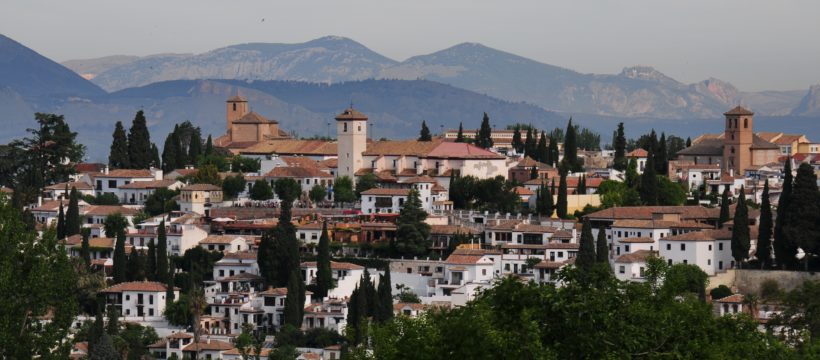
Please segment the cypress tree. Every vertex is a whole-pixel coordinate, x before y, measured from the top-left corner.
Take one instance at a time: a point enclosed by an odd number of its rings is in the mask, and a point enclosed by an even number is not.
[[[174,131],[172,135],[172,144],[175,148],[174,152],[176,156],[175,162],[180,168],[188,165],[188,161],[187,152],[183,145],[182,140],[181,133],[178,125],[175,125]]]
[[[284,315],[284,323],[291,325],[298,329],[302,327],[305,298],[305,290],[304,283],[301,277],[300,269],[296,268],[290,272],[287,288],[288,291],[285,302]]]
[[[162,164],[158,149],[156,145],[157,144],[152,143],[151,146],[152,158],[150,166],[156,168],[161,168]]]
[[[127,279],[126,273],[127,259],[125,252],[125,231],[121,229],[121,230],[116,232],[116,243],[114,251],[113,264],[113,277],[114,283],[121,283],[126,281]]]
[[[58,213],[57,226],[56,230],[57,234],[57,238],[61,240],[66,237],[66,221],[62,202],[60,202]]]
[[[606,228],[602,226],[598,231],[598,234],[596,242],[596,260],[598,263],[609,264],[609,258],[608,247],[606,237]]]
[[[591,226],[588,218],[584,218],[580,240],[578,254],[576,258],[575,265],[580,269],[588,269],[596,263],[595,242],[591,230]]]
[[[547,188],[546,184],[542,184],[542,194],[544,194],[544,212],[541,214],[547,217],[552,217],[555,210],[554,208],[553,195],[551,191]],[[554,177],[552,180],[552,187],[554,191],[554,179]]]
[[[88,336],[89,354],[93,354],[94,349],[99,343],[102,337],[105,333],[105,324],[103,314],[104,311],[103,306],[100,302],[97,302],[96,310],[95,315],[95,320],[90,329]]]
[[[802,163],[798,168],[792,189],[792,193],[785,215],[787,219],[786,225],[783,231],[786,239],[790,247],[795,249],[799,247],[807,253],[805,260],[807,268],[812,255],[820,253],[820,192],[817,185],[817,179],[813,167],[807,163]]]
[[[175,137],[173,133],[169,133],[165,140],[164,146],[162,154],[162,169],[166,172],[170,172],[179,167],[176,162],[177,156],[176,152],[178,148],[174,143]]]
[[[395,245],[396,255],[419,256],[425,254],[428,250],[431,227],[425,221],[428,215],[422,206],[417,189],[411,189],[407,199],[401,208],[400,213],[396,220],[397,230],[397,239]]]
[[[155,277],[157,282],[166,282],[168,278],[168,274],[169,264],[167,254],[167,239],[164,219],[159,226],[157,237],[156,258],[156,263],[155,267],[156,273]]]
[[[627,160],[625,156],[625,152],[626,142],[624,131],[624,126],[623,122],[618,124],[616,135],[613,142],[614,154],[614,159],[613,168],[617,170],[622,171],[626,170],[627,166]]]
[[[193,131],[191,135],[190,140],[188,151],[188,164],[196,164],[199,157],[202,153],[202,140],[200,132],[198,128]]]
[[[147,256],[145,271],[146,277],[151,281],[155,281],[157,280],[156,247],[153,241],[149,241],[148,245]]]
[[[121,359],[121,355],[119,354],[114,346],[113,341],[111,336],[103,332],[95,345],[89,349],[89,360],[116,360]]]
[[[578,160],[577,153],[577,137],[576,133],[575,128],[572,124],[572,118],[570,118],[568,122],[567,129],[565,133],[564,148],[564,156],[563,160],[566,164],[568,170],[573,172],[580,171],[581,167]]]
[[[568,209],[567,208],[567,182],[566,178],[567,176],[566,171],[561,171],[560,174],[558,193],[557,197],[556,212],[558,217],[562,219],[566,219],[568,214],[567,213]]]
[[[546,136],[544,132],[542,131],[536,150],[536,159],[540,162],[546,163],[549,158],[549,151]]]
[[[70,236],[74,235],[79,234],[81,229],[79,209],[79,194],[76,187],[72,187],[69,198],[69,203],[66,215],[66,224],[65,228],[66,236]]]
[[[376,317],[377,322],[383,323],[390,319],[393,315],[393,304],[391,283],[389,265],[384,271],[384,275],[379,276],[379,284],[377,289],[378,305],[379,311]]]
[[[213,154],[214,150],[213,142],[212,140],[212,136],[209,134],[207,138],[204,150],[204,154],[206,157]]]
[[[687,148],[692,146],[692,142],[690,137],[687,137],[686,144],[686,146]]]
[[[145,264],[139,250],[133,249],[128,259],[127,268],[127,272],[126,276],[129,281],[141,281],[145,280]]]
[[[655,162],[657,173],[663,176],[668,176],[668,160],[667,147],[665,134],[666,133],[662,132],[660,139],[658,143],[658,151],[656,157]]]
[[[322,232],[318,243],[317,266],[316,293],[317,300],[320,300],[327,296],[328,292],[333,286],[330,251],[329,246],[330,241],[327,228],[327,224],[326,220],[323,224]]]
[[[732,256],[735,260],[738,267],[742,268],[743,261],[748,258],[750,247],[750,239],[748,219],[748,210],[745,201],[745,192],[743,187],[741,186],[740,192],[734,216],[733,223],[731,243],[732,251]]]
[[[521,131],[520,130],[520,126],[516,125],[514,128],[513,136],[512,140],[512,144],[511,144],[515,151],[519,154],[523,153],[524,149],[524,143],[522,139]]]
[[[107,312],[108,322],[106,328],[106,333],[113,336],[117,335],[119,331],[119,314],[115,305],[109,304],[107,308]]]
[[[555,195],[557,194],[556,189],[555,182],[555,178],[553,177],[551,181],[551,189],[550,194],[554,196]]]
[[[773,216],[769,196],[769,192],[768,179],[764,182],[764,186],[760,210],[760,219],[756,251],[756,256],[761,264],[761,269],[771,267],[771,256],[772,252],[771,245],[771,239],[773,231]]]
[[[526,135],[526,139],[524,141],[524,153],[528,156],[534,159],[537,159],[536,148],[537,147],[536,142],[536,138],[535,140],[536,135],[534,135],[532,127],[528,127]]]
[[[554,167],[559,162],[560,154],[558,147],[557,137],[551,135],[549,142],[549,152],[550,156],[548,164]]]
[[[463,125],[460,121],[459,127],[455,141],[456,142],[465,142],[463,131]]]
[[[430,131],[427,125],[426,126],[426,121],[423,120],[421,127],[420,134],[418,140],[419,141],[430,141],[432,140],[432,136]]]
[[[788,155],[784,167],[784,179],[781,193],[776,211],[776,220],[774,230],[774,238],[773,247],[777,264],[782,267],[793,267],[796,263],[794,257],[796,253],[796,248],[792,248],[789,244],[787,239],[784,233],[784,229],[787,223],[787,219],[786,214],[793,190],[793,178],[791,164],[791,159]]]
[[[90,247],[89,243],[90,233],[90,229],[84,227],[81,231],[82,236],[81,255],[84,261],[86,266],[90,266],[91,262],[90,253]]]
[[[175,299],[174,288],[174,283],[175,273],[173,264],[172,262],[169,269],[169,273],[167,277],[166,286],[166,303],[169,304]]]
[[[585,174],[581,176],[581,177],[576,188],[576,194],[586,194],[586,181]]]
[[[129,156],[128,140],[127,139],[125,130],[121,121],[117,121],[115,125],[115,129],[112,135],[113,140],[110,148],[109,161],[108,163],[110,167],[116,169],[129,168],[130,161]]]
[[[149,168],[153,157],[151,146],[150,135],[147,127],[147,123],[142,109],[136,113],[128,135],[128,142],[129,164],[131,168],[138,169],[145,169]]]
[[[728,221],[730,216],[730,211],[729,188],[730,187],[726,186],[722,194],[721,199],[721,204],[718,223],[718,228],[722,228],[724,223]]]
[[[631,158],[628,163],[625,175],[625,182],[629,188],[635,188],[639,185],[638,180],[639,176],[637,170],[637,161],[635,158]]]
[[[489,148],[493,146],[493,141],[491,137],[491,132],[492,132],[489,120],[488,114],[485,112],[483,116],[482,122],[476,138],[475,145],[485,149]]]
[[[645,206],[653,206],[658,205],[658,182],[655,164],[655,156],[651,149],[648,153],[647,160],[645,167],[644,172],[641,176],[641,181],[639,189],[641,200]]]

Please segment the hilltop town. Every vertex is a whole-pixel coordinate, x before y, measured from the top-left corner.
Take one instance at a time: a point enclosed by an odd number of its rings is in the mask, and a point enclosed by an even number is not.
[[[675,353],[694,358],[809,357],[817,354],[820,247],[820,145],[801,134],[754,131],[754,112],[738,105],[714,120],[725,132],[683,139],[659,129],[648,134],[630,134],[621,122],[606,145],[598,134],[569,122],[557,129],[537,129],[525,123],[495,130],[490,114],[477,114],[475,123],[436,132],[423,123],[413,139],[375,139],[366,109],[343,107],[332,120],[336,130],[324,137],[296,138],[276,120],[251,110],[250,101],[238,93],[225,101],[225,133],[206,135],[189,122],[178,123],[170,134],[149,134],[150,112],[139,111],[129,125],[118,122],[113,129],[107,163],[90,163],[68,119],[56,114],[37,114],[28,136],[3,145],[0,205],[4,293],[17,301],[2,308],[23,318],[23,334],[44,328],[56,342],[48,348],[71,358],[103,358],[106,351],[133,358],[180,359],[278,359],[405,358],[411,352],[460,354],[462,358],[598,358],[665,357]],[[18,340],[37,350],[38,335],[25,335]],[[486,351],[507,348],[507,357]]]

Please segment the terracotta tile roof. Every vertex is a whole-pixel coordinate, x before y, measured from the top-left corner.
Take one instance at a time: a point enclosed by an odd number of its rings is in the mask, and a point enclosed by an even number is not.
[[[681,150],[676,153],[678,155],[694,155],[717,156],[722,156],[723,152],[723,140],[716,138],[705,138],[696,143],[693,142],[692,146]]]
[[[627,254],[622,255],[615,260],[615,262],[620,263],[630,263],[645,262],[649,257],[658,255],[658,251],[646,250],[640,250]]]
[[[167,188],[177,182],[176,180],[168,179],[163,180],[139,181],[133,182],[119,187],[119,189],[150,189]]]
[[[280,159],[285,162],[288,166],[295,167],[299,167],[314,168],[323,169],[328,168],[322,163],[324,162],[317,161],[308,157],[300,156],[281,156]]]
[[[234,121],[234,123],[247,124],[267,124],[271,123],[274,124],[278,124],[278,121],[272,119],[268,119],[261,115],[255,112],[251,111],[238,119]]]
[[[189,352],[212,351],[216,351],[229,350],[235,347],[230,343],[214,339],[200,339],[200,342],[196,343],[192,343],[184,347],[182,351]]]
[[[575,250],[579,249],[580,244],[576,243],[566,243],[554,242],[550,242],[545,245],[545,249],[566,249],[571,250],[575,249]]]
[[[779,149],[779,146],[775,144],[765,140],[756,135],[753,135],[753,142],[750,148],[753,149]]]
[[[422,141],[412,140],[380,141],[368,143],[367,148],[362,154],[366,156],[375,156],[386,155],[399,156],[403,155],[414,156],[425,156],[434,150],[442,141],[435,139],[431,141]],[[412,174],[416,174],[414,170]]]
[[[365,267],[355,264],[346,262],[339,262],[331,261],[331,270],[361,270]],[[317,267],[317,262],[302,262],[301,265],[302,268],[313,268]]]
[[[115,239],[112,238],[100,237],[94,238],[89,238],[89,248],[101,248],[114,249]],[[82,246],[82,236],[78,234],[70,236],[63,240],[63,244],[67,246]]]
[[[108,293],[120,293],[125,291],[144,292],[164,292],[168,289],[164,283],[144,281],[140,282],[136,281],[134,282],[126,282],[117,284],[101,290],[101,292]]]
[[[374,188],[365,191],[360,194],[364,195],[385,196],[408,196],[411,189],[404,189],[382,188]]]
[[[498,252],[492,252],[485,250],[471,249],[467,249],[457,248],[445,261],[445,263],[453,265],[471,265],[475,264],[480,261],[483,256],[490,254],[498,254]]]
[[[714,301],[722,303],[742,303],[744,300],[744,295],[740,294],[734,294],[729,296],[715,300]]]
[[[366,115],[356,110],[351,107],[346,109],[339,114],[334,118],[337,120],[367,120],[368,118]]]
[[[215,185],[211,184],[191,184],[193,185],[188,185],[180,189],[183,191],[219,191],[223,190],[219,187]]]
[[[499,223],[498,225],[487,227],[487,230],[496,231],[512,231],[516,232],[539,233],[554,233],[559,230],[553,227],[545,226],[537,224],[527,224],[520,220],[509,220]]]
[[[431,305],[428,305],[420,303],[406,303],[400,302],[393,305],[394,312],[395,311],[400,311],[406,308],[410,308],[415,311],[418,311],[427,309]]]
[[[453,235],[457,233],[464,234],[469,234],[476,235],[481,234],[481,231],[477,230],[467,227],[455,225],[431,225],[431,234],[438,234]]]
[[[648,157],[648,151],[641,148],[638,148],[634,150],[625,155],[628,158],[634,157],[635,158],[644,158]]]
[[[108,174],[102,173],[94,173],[91,177],[116,178],[149,178],[153,179],[153,175],[150,170],[142,169],[113,169],[115,170],[110,170]]]
[[[307,353],[303,353],[298,357],[296,358],[302,358],[305,360],[320,360],[323,358],[319,354],[311,352],[305,352]]]
[[[276,296],[278,297],[283,296],[287,296],[287,292],[288,292],[286,287],[276,288],[269,287],[269,288],[259,293],[260,295],[265,296]]]
[[[322,171],[317,168],[305,167],[296,167],[285,166],[274,168],[264,175],[268,178],[332,178],[332,175],[329,174]]]
[[[424,175],[422,176],[417,176],[406,179],[399,181],[401,183],[430,183],[437,184],[437,180],[429,176]]]
[[[618,240],[618,242],[623,243],[653,243],[655,242],[653,238],[649,237],[630,237]]]
[[[93,190],[93,188],[90,184],[83,182],[64,182],[48,186],[44,189],[51,190],[66,190],[66,186],[70,191],[73,186],[78,190]]]
[[[247,102],[247,100],[243,97],[237,94],[229,98],[226,102]]]
[[[804,137],[804,135],[800,134],[783,134],[783,135],[779,137],[773,141],[769,140],[771,142],[775,144],[782,145],[790,145],[795,142],[799,141],[800,139]]]
[[[433,150],[426,154],[427,157],[434,158],[438,158],[473,159],[506,159],[505,156],[495,153],[467,143],[445,142],[440,142]]]
[[[671,236],[666,237],[662,239],[662,241],[704,241],[727,240],[731,239],[731,231],[724,229],[712,229],[710,230],[706,230],[690,232],[682,234]]]
[[[338,158],[331,158],[329,159],[323,160],[319,162],[322,165],[329,168],[338,168]]]
[[[195,174],[198,172],[198,169],[176,169],[168,173],[176,173],[180,175],[178,176],[187,176]]]
[[[554,169],[552,166],[539,162],[535,160],[528,156],[526,156],[515,165],[516,168],[530,169],[534,166],[541,170]]]
[[[190,339],[194,337],[192,336],[194,335],[183,332],[177,332],[165,337],[168,339]]]
[[[105,167],[105,164],[99,163],[79,163],[75,165],[75,170],[79,173],[83,173],[98,172],[102,171]]]
[[[542,260],[542,261],[534,266],[534,268],[541,269],[557,269],[561,267],[567,263],[565,262],[557,262],[546,260]]]
[[[224,355],[240,356],[241,354],[240,349],[234,348],[229,350],[221,352]],[[260,351],[260,357],[264,358],[268,358],[269,354],[273,350],[269,348],[262,348]],[[255,356],[255,349],[252,347],[248,349],[247,354],[250,358]],[[240,358],[242,357],[237,357]]]
[[[586,177],[585,180],[585,186],[591,189],[598,188],[604,180],[603,178],[598,178]],[[530,179],[525,182],[525,185],[535,186],[539,186],[543,184],[549,185],[551,182],[544,179]],[[567,187],[571,189],[577,188],[581,178],[579,177],[567,177],[566,181],[567,183]],[[558,183],[555,184],[558,186]]]
[[[13,193],[13,189],[8,188],[3,186],[0,186],[0,193],[11,194]]]
[[[136,209],[130,208],[118,205],[92,205],[87,208],[84,214],[86,216],[106,216],[118,213],[124,216],[132,216],[137,214],[140,212]]]
[[[53,200],[49,201],[44,201],[40,206],[30,209],[30,211],[39,212],[45,212],[58,211],[58,209],[61,203],[61,201],[57,200]],[[63,207],[67,208],[68,203],[66,201]]]
[[[518,186],[514,188],[515,193],[520,196],[530,196],[534,195],[534,192],[531,190],[525,187],[521,186]]]
[[[232,259],[251,260],[256,260],[257,258],[257,254],[256,252],[246,251],[243,251],[239,252],[234,252],[228,253],[223,256],[223,259]]]
[[[591,219],[611,219],[615,220],[626,219],[634,219],[649,220],[653,218],[653,214],[658,213],[662,213],[681,214],[681,218],[690,220],[695,219],[708,219],[712,218],[717,219],[719,214],[719,208],[717,213],[712,214],[712,209],[700,206],[636,206],[634,207],[613,207],[588,214],[587,217]]]
[[[291,155],[322,155],[333,156],[337,155],[337,143],[319,140],[305,140],[283,139],[277,140],[268,140],[264,142],[253,145],[240,151],[240,153],[247,154],[268,154]]]
[[[200,241],[200,244],[229,244],[237,239],[243,240],[245,237],[238,235],[211,235]]]
[[[160,339],[160,340],[152,344],[150,344],[147,346],[148,348],[157,349],[165,349],[167,344],[167,340],[165,339]]]
[[[750,115],[748,116],[754,115],[754,113],[747,109],[741,106],[736,106],[736,107],[724,113],[724,115]]]

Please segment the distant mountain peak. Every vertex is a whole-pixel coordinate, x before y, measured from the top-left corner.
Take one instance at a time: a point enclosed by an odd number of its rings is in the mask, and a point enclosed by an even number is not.
[[[619,75],[625,77],[633,79],[646,80],[656,80],[654,81],[663,80],[674,80],[657,70],[652,66],[640,65],[633,66],[624,68]]]

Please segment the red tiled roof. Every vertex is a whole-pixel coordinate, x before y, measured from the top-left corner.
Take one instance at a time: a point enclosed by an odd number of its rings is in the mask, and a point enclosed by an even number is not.
[[[368,118],[366,115],[356,110],[351,107],[346,109],[339,114],[334,118],[337,120],[367,120]]]
[[[229,350],[235,347],[230,343],[214,339],[200,339],[200,342],[196,343],[192,343],[184,347],[182,351],[189,352],[210,351],[214,351]]]
[[[284,167],[276,167],[269,171],[265,176],[269,178],[332,178],[332,175],[329,174],[322,171],[317,168],[303,167],[295,167],[288,166]]]
[[[93,187],[87,183],[83,182],[65,182],[56,184],[47,187],[44,189],[53,190],[66,190],[66,186],[70,191],[73,187],[79,190],[93,190]]]
[[[648,151],[641,148],[638,148],[634,150],[625,155],[627,157],[642,158],[644,158],[648,157]]]
[[[630,237],[618,240],[618,242],[623,243],[653,243],[655,242],[653,238],[649,237]]]
[[[426,155],[427,157],[438,158],[475,159],[505,159],[506,157],[467,143],[446,142],[442,142]]]
[[[277,120],[268,119],[261,115],[255,112],[251,111],[238,119],[234,121],[234,123],[255,124],[267,124],[271,123],[274,124],[278,124]]]
[[[93,205],[88,207],[84,214],[84,215],[89,216],[108,216],[113,214],[118,213],[124,216],[132,216],[138,214],[139,212],[138,210],[118,205]]]
[[[255,154],[268,154],[291,155],[322,155],[333,156],[337,155],[337,143],[320,140],[306,140],[284,139],[268,140],[264,142],[255,144],[240,151],[240,153]]]
[[[627,254],[622,255],[615,260],[615,262],[620,263],[628,263],[645,262],[649,257],[653,256],[657,256],[658,251],[646,250],[639,250],[634,252]]]
[[[94,173],[91,177],[117,178],[149,178],[153,179],[153,175],[150,170],[142,169],[113,169],[115,170],[110,170],[108,174],[102,173]]]
[[[163,180],[141,181],[136,181],[119,187],[119,189],[150,189],[167,188],[177,182],[176,180],[168,179]]]
[[[221,188],[215,185],[211,184],[193,184],[191,185],[187,185],[180,190],[185,191],[221,191]]]
[[[365,267],[356,264],[345,262],[337,262],[331,261],[331,270],[361,270]],[[317,262],[302,262],[300,267],[306,268],[317,267]]]
[[[530,196],[534,195],[534,192],[531,190],[525,187],[521,186],[518,186],[514,188],[514,190],[518,196]]]
[[[736,106],[736,107],[724,113],[724,115],[750,115],[748,116],[754,115],[754,113],[747,109],[741,106]]]
[[[408,196],[411,189],[405,189],[383,188],[373,188],[360,193],[363,195],[386,196]]]
[[[108,293],[118,293],[126,291],[149,292],[165,292],[167,289],[166,284],[158,282],[154,282],[144,281],[140,282],[136,281],[134,282],[126,282],[117,284],[101,290],[101,292]]]
[[[243,239],[244,237],[237,235],[211,235],[200,241],[200,244],[228,244],[232,242],[237,239]]]
[[[729,296],[715,300],[716,302],[725,303],[742,303],[744,299],[744,295],[740,294],[734,294]]]

